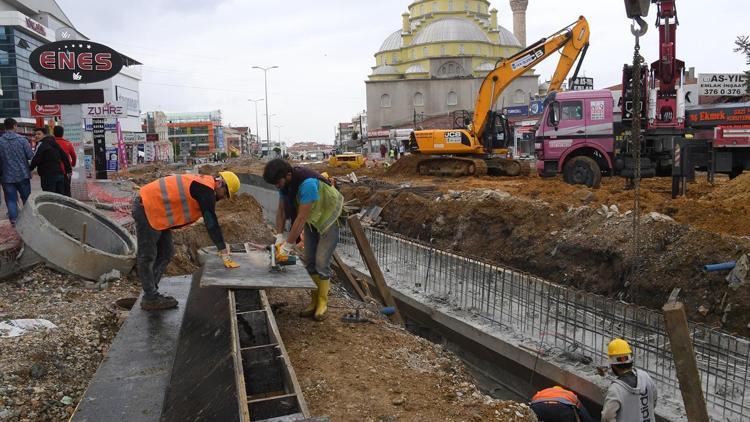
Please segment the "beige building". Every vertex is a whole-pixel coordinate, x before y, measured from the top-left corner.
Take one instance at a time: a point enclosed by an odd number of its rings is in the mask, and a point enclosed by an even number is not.
[[[413,121],[415,114],[425,118],[443,115],[459,110],[472,110],[483,78],[494,68],[498,60],[511,56],[522,49],[521,39],[525,39],[525,12],[526,0],[510,0],[516,26],[514,33],[498,24],[498,11],[486,0],[422,0],[412,2],[407,13],[402,14],[402,27],[388,36],[375,56],[376,64],[366,83],[368,125],[371,129],[397,127]],[[516,80],[497,101],[498,108],[528,104],[530,97],[538,94],[538,75],[528,74]]]

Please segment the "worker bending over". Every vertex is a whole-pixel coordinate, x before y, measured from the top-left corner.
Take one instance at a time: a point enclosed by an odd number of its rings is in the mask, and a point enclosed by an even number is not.
[[[304,254],[306,269],[318,288],[313,291],[311,304],[299,314],[303,317],[313,316],[318,322],[325,318],[331,275],[331,259],[339,239],[338,219],[343,209],[343,195],[332,186],[330,181],[316,172],[302,167],[293,167],[287,162],[281,159],[274,159],[267,164],[264,170],[264,180],[278,188],[280,196],[276,220],[277,244],[282,242],[282,251],[288,255],[304,230]],[[287,218],[293,222],[287,237],[282,236]]]
[[[532,398],[530,407],[537,417],[540,422],[594,422],[594,421],[575,393],[558,386],[557,386],[538,391]]]
[[[609,387],[605,400],[602,412],[602,422],[657,422],[654,411],[657,399],[657,391],[649,375],[644,370],[636,370],[633,366],[632,350],[627,342],[621,339],[613,339],[608,346],[608,353],[610,366],[617,378]]]
[[[133,202],[133,217],[135,221],[138,245],[137,260],[137,269],[143,291],[141,307],[148,310],[170,309],[176,307],[178,303],[174,297],[161,295],[158,291],[159,283],[174,253],[171,230],[191,224],[202,217],[209,235],[216,246],[226,268],[235,268],[239,266],[230,258],[215,211],[216,201],[232,196],[238,192],[240,185],[239,179],[234,173],[225,171],[216,176],[184,174],[164,177],[143,186]]]

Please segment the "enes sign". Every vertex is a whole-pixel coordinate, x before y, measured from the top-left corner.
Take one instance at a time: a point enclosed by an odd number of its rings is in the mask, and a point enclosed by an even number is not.
[[[89,41],[59,41],[42,45],[31,53],[29,59],[32,68],[41,75],[53,80],[70,83],[92,83],[109,79],[119,73],[123,66],[123,59],[121,55],[109,47]]]

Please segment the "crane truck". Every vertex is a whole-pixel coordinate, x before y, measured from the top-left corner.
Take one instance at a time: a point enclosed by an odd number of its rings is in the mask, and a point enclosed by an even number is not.
[[[536,170],[541,177],[551,177],[562,172],[565,183],[598,187],[602,176],[621,176],[632,179],[635,175],[634,141],[640,139],[640,177],[673,176],[672,197],[684,193],[684,181],[694,179],[696,169],[707,170],[711,179],[716,172],[735,177],[750,168],[750,104],[730,104],[719,107],[686,109],[685,103],[685,63],[676,58],[676,29],[678,24],[675,0],[625,0],[627,15],[638,23],[641,28],[632,27],[633,34],[645,35],[648,26],[641,17],[646,17],[651,3],[657,6],[657,26],[659,30],[659,59],[647,67],[641,67],[641,92],[645,95],[640,114],[646,118],[639,137],[633,134],[633,66],[625,65],[623,69],[623,99],[620,110],[622,122],[614,121],[615,107],[610,90],[587,91],[551,92],[545,100],[545,109],[535,133]]]
[[[561,50],[561,55],[549,89],[556,90],[560,88],[565,78],[579,57],[576,75],[589,45],[589,25],[582,15],[577,21],[550,36],[540,40],[510,58],[503,60],[485,77],[478,93],[473,114],[473,121],[470,117],[454,119],[454,129],[416,130],[412,137],[413,152],[421,154],[425,157],[417,161],[418,173],[425,175],[481,176],[488,173],[501,175],[516,176],[522,172],[522,166],[520,162],[507,158],[508,147],[512,139],[511,129],[506,117],[494,109],[501,94],[514,80],[528,71],[534,66],[554,53]]]

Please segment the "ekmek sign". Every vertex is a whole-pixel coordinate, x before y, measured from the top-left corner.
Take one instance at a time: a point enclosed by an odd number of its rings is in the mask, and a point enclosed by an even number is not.
[[[122,56],[114,50],[104,45],[88,41],[58,41],[43,45],[33,51],[30,55],[29,60],[32,67],[39,74],[53,80],[70,83],[92,83],[109,79],[118,74],[124,65]]]

